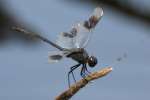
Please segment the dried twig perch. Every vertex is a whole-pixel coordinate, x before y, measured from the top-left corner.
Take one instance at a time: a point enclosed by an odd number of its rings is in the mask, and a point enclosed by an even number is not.
[[[77,82],[74,84],[67,90],[62,93],[58,96],[57,96],[55,100],[69,100],[74,94],[75,96],[75,92],[76,93],[82,88],[88,84],[88,82],[89,82],[96,79],[100,78],[106,75],[110,72],[112,71],[112,67],[106,67],[108,68],[104,68],[96,72],[92,73],[85,77],[85,79],[82,79]]]

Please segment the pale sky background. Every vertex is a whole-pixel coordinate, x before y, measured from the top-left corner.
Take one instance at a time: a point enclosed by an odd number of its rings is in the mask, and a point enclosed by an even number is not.
[[[149,100],[150,98],[150,58],[150,29],[144,28],[141,23],[122,14],[122,15],[114,12],[110,9],[102,5],[104,11],[104,15],[100,22],[95,29],[91,40],[87,47],[89,54],[97,56],[99,61],[98,65],[94,68],[89,70],[94,71],[104,67],[111,64],[114,69],[112,73],[105,77],[97,80],[87,86],[77,93],[72,99],[73,100],[138,100]],[[67,73],[70,67],[77,63],[69,59],[65,59],[59,63],[49,64],[48,61],[48,52],[55,50],[54,48],[44,43],[37,45],[33,46],[29,46],[19,41],[13,41],[7,45],[0,48],[0,100],[54,100],[54,98],[68,87],[67,80]],[[59,32],[68,31],[73,23],[87,19],[95,7],[87,4],[69,3],[59,0],[4,0],[7,4],[8,10],[23,22],[33,27],[39,31],[39,33],[43,33],[42,35],[54,41]],[[114,65],[113,63],[115,62],[117,58],[123,56],[125,52],[127,54],[127,58],[123,59],[120,63]],[[80,79],[79,73],[79,69],[75,73],[77,79]]]

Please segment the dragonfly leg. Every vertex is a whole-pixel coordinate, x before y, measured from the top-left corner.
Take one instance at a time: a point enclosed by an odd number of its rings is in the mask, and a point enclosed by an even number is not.
[[[87,68],[86,64],[83,66],[85,66],[85,70],[87,73],[86,72],[87,75],[91,73]]]
[[[86,64],[83,64],[83,66],[81,70],[81,76],[85,76],[84,77],[92,72],[88,71]]]
[[[84,66],[82,66],[80,74],[82,78],[85,78],[85,70]]]
[[[72,76],[75,82],[76,82],[75,77],[73,71],[81,65],[82,64],[78,64],[76,65],[71,67],[69,72],[68,73],[68,85],[70,88],[70,74],[72,74]]]
[[[84,78],[87,76],[85,75],[89,75],[85,72],[87,71],[87,67],[86,64],[82,64],[84,65],[82,66],[80,74],[83,79],[84,79],[86,80],[85,81],[89,82]]]
[[[88,82],[86,79],[85,78],[85,77],[92,72],[88,71],[86,64],[82,64],[84,65],[82,66],[80,74],[83,79]],[[86,74],[86,72],[87,72],[87,73]]]

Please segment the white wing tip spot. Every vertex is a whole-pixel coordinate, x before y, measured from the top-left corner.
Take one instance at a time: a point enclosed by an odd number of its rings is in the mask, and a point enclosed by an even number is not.
[[[103,16],[103,9],[101,7],[97,7],[96,9],[95,7],[94,14],[95,16],[99,18],[102,16]]]

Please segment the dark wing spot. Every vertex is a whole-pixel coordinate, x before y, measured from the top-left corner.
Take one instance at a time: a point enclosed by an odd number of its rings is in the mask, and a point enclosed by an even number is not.
[[[88,29],[92,29],[91,28],[89,21],[85,21],[84,23],[84,27]]]
[[[85,21],[84,24],[85,27],[90,30],[91,29],[95,27],[99,20],[96,16],[92,16],[88,19],[90,20]]]
[[[74,38],[77,34],[77,29],[76,28],[72,28],[70,32]]]
[[[122,61],[122,57],[120,57],[115,60],[119,61]]]
[[[51,58],[49,59],[58,60],[59,60],[63,57],[60,55],[53,55],[49,57]]]
[[[71,34],[66,32],[63,32],[63,36],[66,37],[71,38],[75,37]]]

